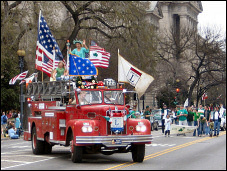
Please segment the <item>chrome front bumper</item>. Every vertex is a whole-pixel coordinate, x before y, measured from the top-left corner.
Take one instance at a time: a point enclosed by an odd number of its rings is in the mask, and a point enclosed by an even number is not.
[[[152,135],[127,135],[123,136],[117,135],[116,136],[112,135],[110,136],[76,136],[75,141],[76,139],[76,144],[81,144],[79,145],[86,144],[102,144],[108,147],[126,147],[126,146],[131,144],[132,143],[151,143],[153,138],[152,139]]]

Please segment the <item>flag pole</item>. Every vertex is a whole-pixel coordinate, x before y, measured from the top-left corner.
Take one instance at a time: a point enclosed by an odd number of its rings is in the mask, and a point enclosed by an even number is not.
[[[43,70],[42,72],[42,83],[43,81]]]
[[[118,50],[118,83],[117,83],[119,86],[119,47]]]
[[[89,42],[88,46],[89,50],[89,58],[87,59],[90,59],[90,50],[91,42],[91,38],[89,38]]]
[[[67,63],[66,68],[68,72],[68,76],[69,74],[69,53],[70,43],[68,39],[66,44],[67,48]],[[69,100],[70,98],[70,75],[69,77]]]
[[[67,48],[67,67],[66,67],[69,72],[69,53],[70,43],[68,39],[66,44]]]

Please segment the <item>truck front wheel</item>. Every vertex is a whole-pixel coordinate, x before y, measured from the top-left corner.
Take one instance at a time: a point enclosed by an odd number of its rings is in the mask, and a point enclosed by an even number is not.
[[[82,162],[83,148],[82,146],[74,146],[74,144],[72,150],[71,155],[71,159],[73,163],[81,163]]]
[[[131,150],[132,154],[132,158],[134,162],[143,162],[145,153],[145,144],[132,144],[132,152]]]
[[[44,144],[44,153],[46,154],[50,154],[52,151],[52,145],[45,141]]]
[[[83,146],[75,146],[73,142],[73,135],[70,142],[71,159],[73,163],[80,163],[82,162],[83,150]]]
[[[37,140],[37,138],[36,127],[33,127],[32,130],[32,148],[33,154],[43,154],[44,152],[44,141]]]

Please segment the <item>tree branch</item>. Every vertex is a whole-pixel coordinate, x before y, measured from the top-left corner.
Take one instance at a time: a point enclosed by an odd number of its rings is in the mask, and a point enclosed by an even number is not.
[[[75,14],[75,13],[71,7],[69,6],[71,5],[68,5],[67,1],[61,1],[61,2],[67,9],[72,15],[73,17]]]
[[[19,5],[22,1],[17,1],[15,2],[9,6],[9,10],[10,10],[15,7]]]
[[[129,27],[125,27],[123,24],[118,26],[111,26],[104,21],[104,20],[99,17],[95,16],[90,16],[92,17],[85,17],[79,20],[80,23],[84,20],[96,19],[97,20],[101,23],[107,27],[112,30],[114,29],[123,28],[131,28]]]

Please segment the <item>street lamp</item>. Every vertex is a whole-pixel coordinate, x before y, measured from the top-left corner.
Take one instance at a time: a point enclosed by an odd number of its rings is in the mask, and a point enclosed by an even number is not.
[[[23,72],[24,62],[25,51],[23,50],[19,50],[18,49],[17,54],[19,58],[19,62],[20,72],[21,73]],[[21,106],[20,115],[21,127],[23,130],[23,88],[21,83],[20,88],[20,108]]]

